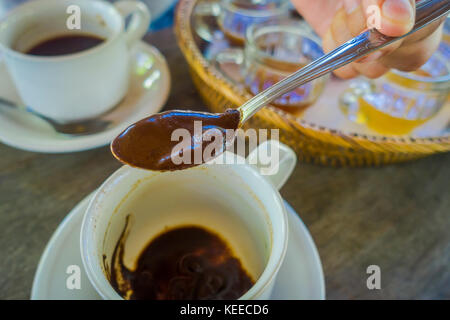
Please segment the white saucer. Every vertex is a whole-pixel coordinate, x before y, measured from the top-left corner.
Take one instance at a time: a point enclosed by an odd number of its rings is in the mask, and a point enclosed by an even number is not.
[[[57,153],[80,151],[94,148],[106,145],[129,125],[152,114],[160,111],[167,99],[170,87],[170,75],[165,58],[157,49],[141,41],[132,49],[130,57],[131,70],[130,87],[126,96],[122,102],[102,118],[116,120],[118,124],[102,132],[90,135],[80,136],[69,136],[58,133],[45,121],[24,113],[18,114],[4,108],[0,108],[0,142],[21,149],[38,152]],[[16,102],[21,101],[0,55],[0,96]]]
[[[80,254],[79,239],[82,220],[92,194],[84,199],[70,212],[59,226],[48,243],[40,260],[34,279],[31,295],[31,299],[61,299],[65,300],[82,299],[101,299],[90,283],[84,270]],[[323,271],[317,249],[307,229],[291,206],[285,202],[289,218],[289,241],[286,258],[279,272],[273,293],[272,299],[286,300],[305,299],[325,299],[325,287]],[[81,270],[81,289],[68,290],[66,286],[67,277],[66,270],[69,265],[78,265]]]

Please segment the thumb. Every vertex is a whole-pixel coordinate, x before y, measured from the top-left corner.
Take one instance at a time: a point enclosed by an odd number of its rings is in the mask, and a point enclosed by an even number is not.
[[[380,1],[381,17],[381,22],[378,31],[388,36],[394,37],[403,35],[409,32],[413,28],[415,20],[415,0],[386,0]]]

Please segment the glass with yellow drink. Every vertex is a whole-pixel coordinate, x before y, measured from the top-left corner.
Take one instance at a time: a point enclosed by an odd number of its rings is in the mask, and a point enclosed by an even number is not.
[[[409,73],[392,70],[379,79],[371,80],[360,78],[351,83],[349,89],[343,93],[340,99],[340,106],[349,119],[364,124],[378,133],[397,135],[407,134],[433,117],[445,105],[450,87],[450,60],[437,51],[432,57],[421,69]]]

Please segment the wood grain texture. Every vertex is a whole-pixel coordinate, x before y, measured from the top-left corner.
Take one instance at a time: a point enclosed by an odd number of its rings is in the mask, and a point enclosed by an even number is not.
[[[326,279],[327,299],[369,299],[412,298],[421,299],[450,298],[450,154],[442,154],[410,163],[379,168],[355,169],[346,168],[340,169],[303,164],[298,165],[291,178],[281,191],[282,195],[298,212],[310,231],[318,247],[323,264]],[[112,157],[107,147],[89,151],[61,155],[41,154],[22,151],[0,144],[0,299],[28,299],[37,264],[47,242],[58,225],[72,208],[121,165]],[[171,30],[163,30],[145,39],[160,49],[167,58],[172,78],[172,91],[165,109],[180,108],[205,109],[190,79],[187,66],[176,44]],[[366,286],[366,267],[372,264],[380,265],[382,273],[382,290],[369,291]]]

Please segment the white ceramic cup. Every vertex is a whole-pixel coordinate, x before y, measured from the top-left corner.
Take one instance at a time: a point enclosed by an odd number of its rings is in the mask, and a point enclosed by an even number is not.
[[[114,107],[125,96],[129,81],[129,48],[146,33],[150,20],[148,8],[140,1],[118,1],[114,5],[105,1],[93,0],[34,0],[14,9],[0,24],[0,49],[9,72],[24,103],[39,114],[60,122],[73,122],[95,117]],[[100,36],[106,40],[93,48],[69,55],[45,57],[23,54],[37,44],[53,37],[80,33]],[[80,29],[69,29],[67,22],[71,15],[76,13],[67,8],[79,8]],[[129,26],[125,30],[125,18],[131,15]]]
[[[225,239],[248,272],[256,282],[240,299],[269,299],[277,274],[285,256],[288,238],[287,214],[281,197],[278,191],[290,175],[296,164],[296,154],[288,147],[275,141],[268,141],[263,143],[247,157],[247,161],[255,160],[262,148],[278,148],[280,169],[273,175],[262,176],[258,173],[262,165],[257,161],[251,161],[257,165],[241,164],[208,164],[180,171],[159,173],[123,166],[107,179],[95,194],[89,205],[82,223],[80,239],[82,260],[89,279],[99,294],[105,299],[123,299],[111,285],[106,275],[111,265],[111,258],[125,225],[127,216],[131,214],[132,224],[125,241],[124,262],[129,269],[133,269],[139,255],[151,239],[159,234],[167,227],[175,227],[185,225],[199,225],[215,231]],[[226,154],[228,160],[238,156],[231,154]],[[106,255],[106,264],[103,260]]]

